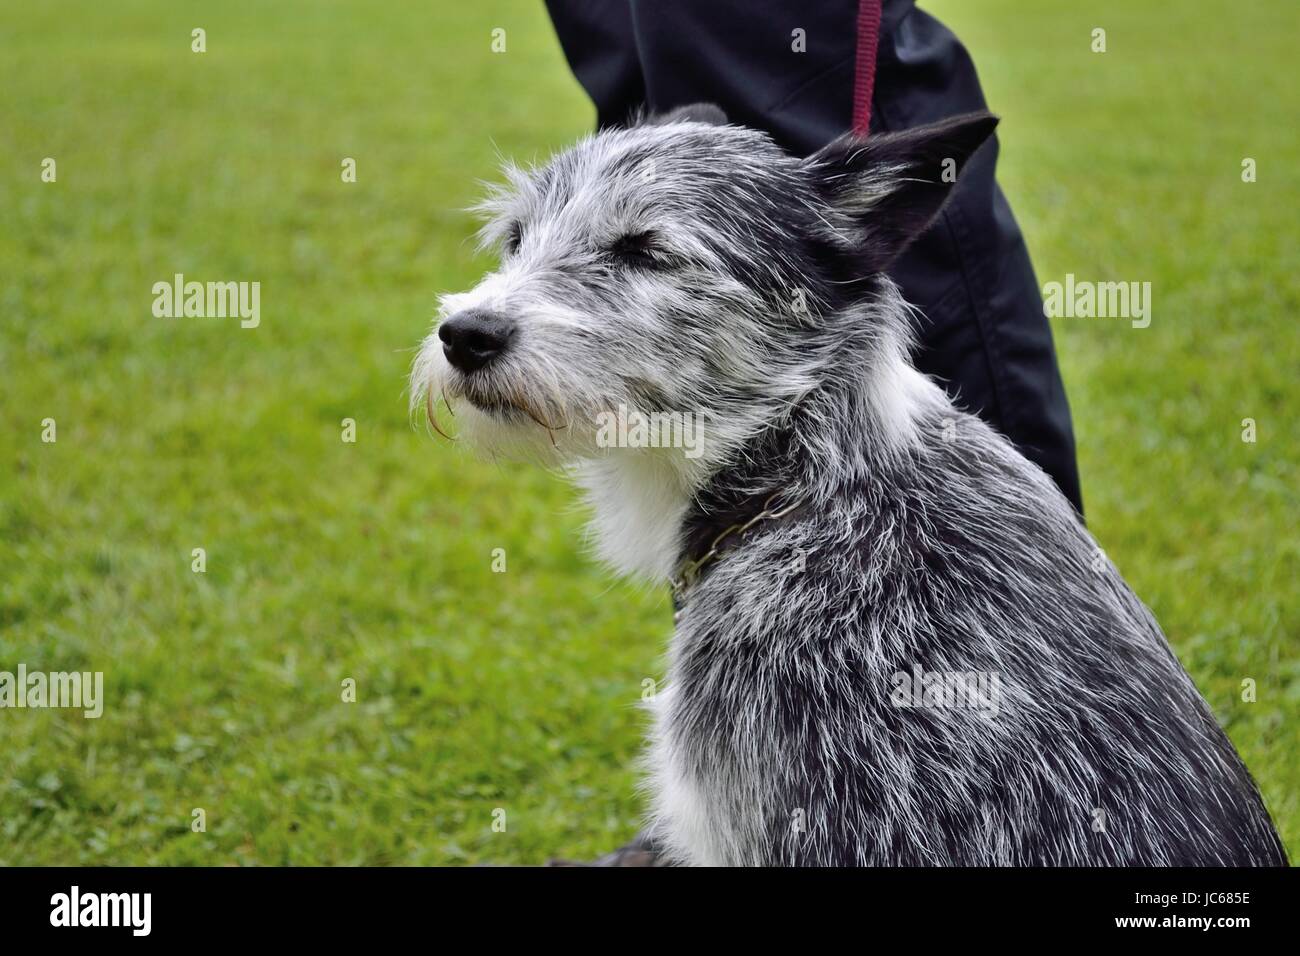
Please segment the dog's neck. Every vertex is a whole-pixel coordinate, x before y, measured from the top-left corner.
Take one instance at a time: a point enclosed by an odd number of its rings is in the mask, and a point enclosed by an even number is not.
[[[664,454],[633,453],[585,461],[575,471],[575,480],[584,490],[593,515],[589,528],[597,555],[619,573],[647,578],[655,582],[668,581],[681,554],[681,529],[695,491],[680,469]]]
[[[816,505],[834,496],[837,489],[873,480],[884,468],[895,468],[922,439],[921,419],[953,406],[939,388],[910,364],[907,307],[892,284],[882,279],[881,292],[871,302],[835,316],[808,339],[810,361],[817,363],[819,384],[747,430],[703,469],[683,460],[680,448],[645,450],[586,461],[574,473],[594,512],[591,530],[598,555],[619,572],[667,583],[685,557],[692,556],[721,529],[760,513],[763,503],[779,490],[784,504]]]

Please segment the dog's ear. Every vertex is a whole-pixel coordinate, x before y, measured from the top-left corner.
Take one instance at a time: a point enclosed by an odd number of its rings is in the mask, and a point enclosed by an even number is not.
[[[642,125],[657,126],[680,122],[694,122],[720,126],[728,124],[728,119],[724,111],[716,105],[702,102],[680,106],[665,113],[647,115],[644,119]]]
[[[929,226],[941,209],[966,162],[989,137],[999,120],[987,111],[968,114],[897,133],[876,134],[865,140],[850,133],[838,138],[803,162],[818,191],[829,203],[846,213],[852,229],[845,239],[860,253],[865,252],[869,271],[885,271],[905,248]]]

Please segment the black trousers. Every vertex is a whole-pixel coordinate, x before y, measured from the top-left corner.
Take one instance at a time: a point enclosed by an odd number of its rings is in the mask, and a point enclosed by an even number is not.
[[[548,0],[548,7],[570,67],[596,105],[600,127],[623,125],[638,107],[659,111],[702,100],[722,106],[732,121],[766,131],[791,152],[805,156],[851,127],[859,0],[818,0],[814,3],[773,0]],[[995,140],[974,155],[939,220],[897,261],[890,273],[908,299],[924,311],[915,360],[919,369],[937,378],[959,404],[988,421],[1045,470],[1082,514],[1082,504],[1070,414],[1038,285],[1021,233],[994,176],[998,147]],[[871,117],[871,131],[899,130],[986,107],[971,57],[953,34],[909,0],[884,0]]]

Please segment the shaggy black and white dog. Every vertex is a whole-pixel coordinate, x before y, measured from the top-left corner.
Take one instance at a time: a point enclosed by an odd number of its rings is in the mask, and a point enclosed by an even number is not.
[[[485,240],[501,249],[502,266],[469,292],[448,296],[413,368],[413,396],[433,414],[444,400],[461,435],[490,454],[521,455],[568,468],[590,498],[597,551],[617,569],[676,585],[679,606],[667,688],[657,697],[650,759],[651,831],[676,861],[699,864],[1070,865],[1285,864],[1286,857],[1254,782],[1156,625],[1047,476],[909,364],[909,308],[883,271],[939,211],[961,166],[991,133],[997,119],[982,113],[895,135],[840,139],[805,161],[786,155],[763,133],[728,125],[713,108],[697,107],[587,139],[535,170],[507,169],[509,182],[486,202]],[[698,443],[611,441],[613,413],[625,420],[671,420],[699,426]]]

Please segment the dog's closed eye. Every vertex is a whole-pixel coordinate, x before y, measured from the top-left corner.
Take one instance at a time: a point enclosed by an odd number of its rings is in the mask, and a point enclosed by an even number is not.
[[[502,240],[502,249],[505,255],[513,255],[518,249],[521,243],[523,234],[521,224],[517,222],[512,222],[507,229]]]
[[[657,235],[651,230],[622,235],[604,250],[605,257],[613,262],[626,267],[642,269],[662,269],[671,265],[672,261],[663,248]]]

